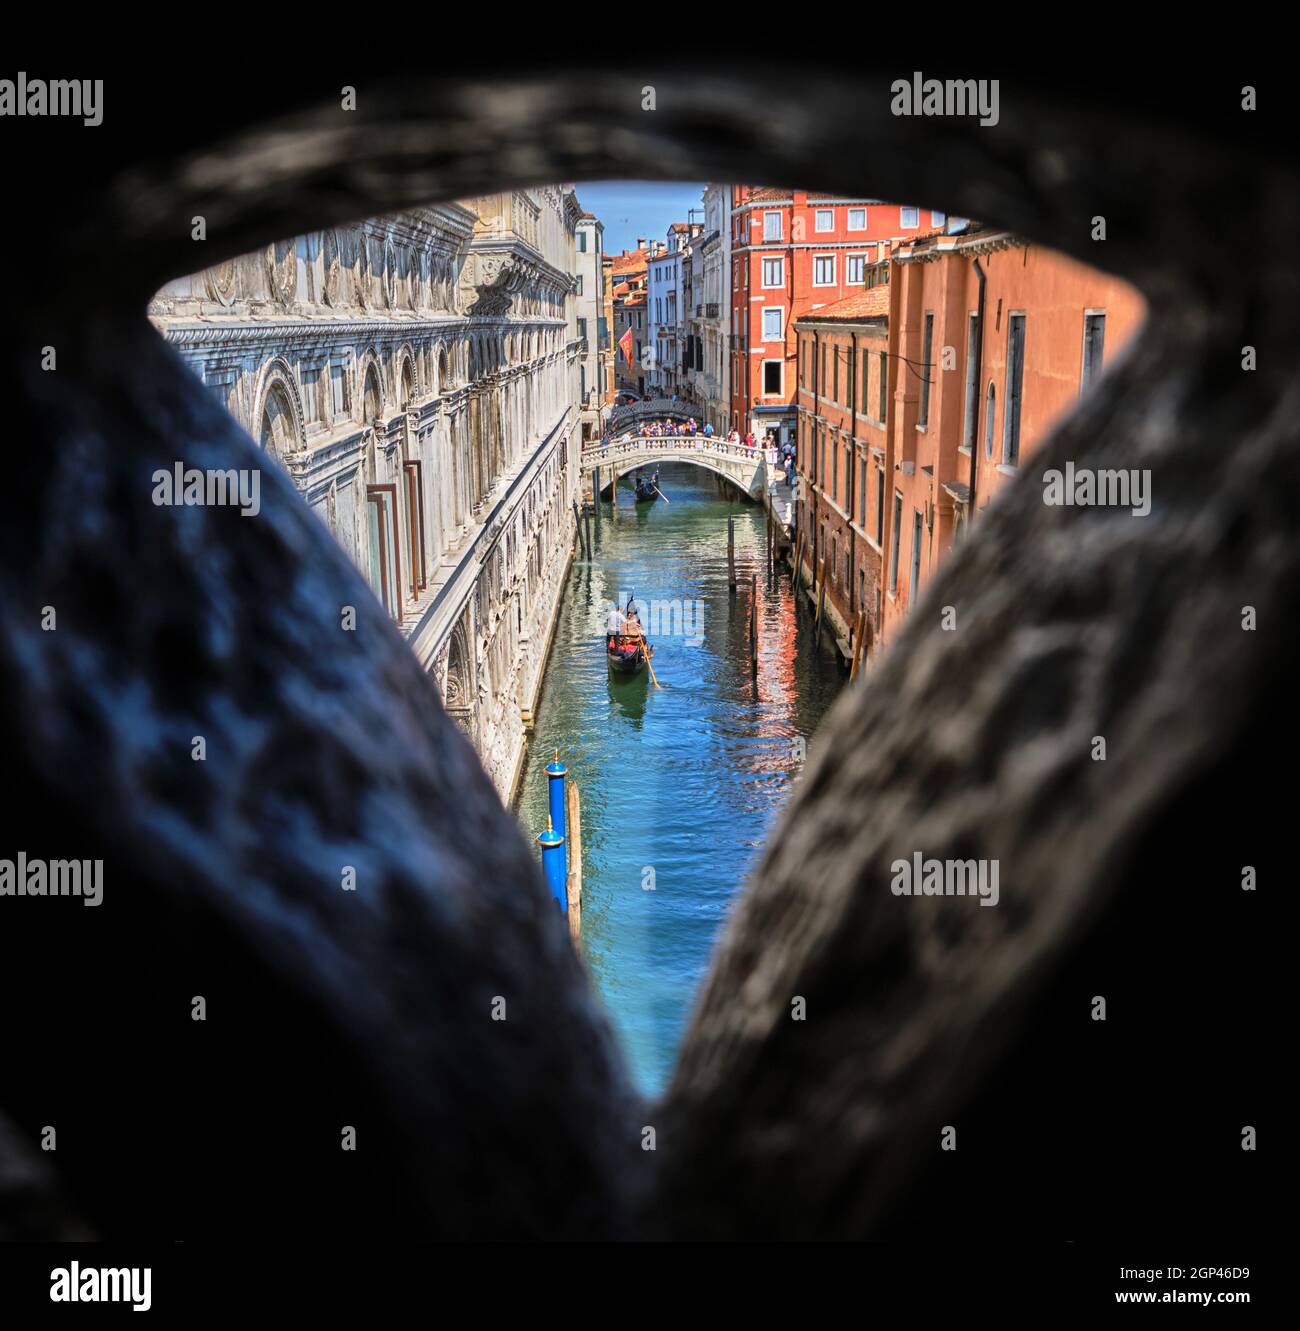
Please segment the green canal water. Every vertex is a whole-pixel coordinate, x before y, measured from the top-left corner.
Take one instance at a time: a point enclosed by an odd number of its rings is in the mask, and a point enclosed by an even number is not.
[[[659,484],[669,502],[634,506],[630,478],[622,482],[616,514],[604,503],[592,562],[576,561],[570,572],[518,797],[517,814],[530,838],[546,826],[546,765],[556,747],[581,789],[584,873],[581,938],[588,967],[621,1041],[636,1083],[647,1096],[664,1090],[720,928],[788,800],[799,765],[800,740],[807,744],[844,680],[828,644],[816,649],[809,610],[796,615],[789,576],[766,577],[763,509],[720,495],[713,475],[684,463],[663,466]],[[620,680],[607,670],[603,625],[612,602],[623,604],[634,595],[655,650],[656,690],[645,675]],[[757,573],[759,662],[756,680],[749,664],[750,572]],[[738,591],[727,590],[727,515],[734,516]]]

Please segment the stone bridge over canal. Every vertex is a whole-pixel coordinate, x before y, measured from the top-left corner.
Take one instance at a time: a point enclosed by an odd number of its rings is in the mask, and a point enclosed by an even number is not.
[[[583,477],[592,477],[592,492],[603,495],[624,475],[642,468],[657,469],[670,462],[685,462],[711,471],[727,480],[750,497],[759,500],[768,486],[776,454],[701,435],[639,437],[627,441],[593,446],[583,450],[581,464]]]

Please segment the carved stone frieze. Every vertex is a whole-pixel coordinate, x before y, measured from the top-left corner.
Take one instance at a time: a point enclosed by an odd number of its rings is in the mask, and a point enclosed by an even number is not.
[[[294,300],[296,293],[297,265],[296,240],[290,239],[273,243],[267,249],[267,265],[269,282],[272,298],[286,306]]]
[[[396,270],[396,256],[391,241],[385,240],[382,248],[381,267],[381,284],[386,304],[389,309],[393,309],[397,307],[395,274]]]
[[[236,281],[237,267],[235,261],[231,260],[215,265],[205,271],[205,286],[210,299],[226,307],[233,304],[236,292]]]
[[[336,309],[340,302],[340,272],[341,268],[339,240],[334,230],[326,230],[322,238],[323,296],[325,303]]]

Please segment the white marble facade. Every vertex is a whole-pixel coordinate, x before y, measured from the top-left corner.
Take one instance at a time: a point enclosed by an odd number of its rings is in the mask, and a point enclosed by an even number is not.
[[[555,186],[486,196],[302,236],[166,284],[149,306],[155,324],[253,437],[285,468],[311,507],[361,569],[437,684],[446,707],[470,737],[503,798],[514,789],[572,543],[580,445],[578,347],[574,312],[578,203],[570,188]]]

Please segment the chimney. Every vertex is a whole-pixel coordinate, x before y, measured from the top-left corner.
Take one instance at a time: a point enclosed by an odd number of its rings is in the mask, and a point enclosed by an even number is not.
[[[639,237],[636,243],[637,250],[645,249],[646,245],[646,237]]]

